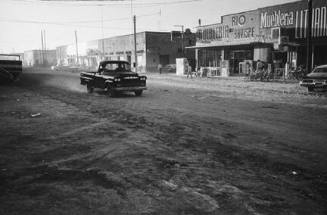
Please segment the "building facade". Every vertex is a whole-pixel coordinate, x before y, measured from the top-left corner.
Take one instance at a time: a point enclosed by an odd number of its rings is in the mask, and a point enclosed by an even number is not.
[[[195,62],[194,51],[187,50],[183,47],[190,46],[194,46],[196,41],[195,37],[196,36],[189,31],[185,31],[183,39],[181,36],[175,36],[170,32],[141,32],[136,34],[137,66],[137,72],[147,72],[156,71],[159,63],[163,66],[170,64],[175,64],[175,59],[183,56],[187,57]],[[70,45],[57,47],[57,53],[58,65],[78,65],[95,69],[101,60],[127,60],[131,65],[135,65],[134,35],[124,35],[122,36],[112,37],[78,44],[77,50],[75,45]]]
[[[28,67],[37,66],[49,66],[56,65],[57,61],[56,54],[56,50],[30,50],[24,52],[23,63],[23,65]]]
[[[244,12],[226,15],[221,17],[221,23],[197,27],[197,37],[196,46],[192,47],[196,50],[196,60],[197,68],[203,68],[216,71],[217,76],[221,74],[222,69],[228,70],[228,75],[244,75],[248,73],[250,69],[254,67],[255,63],[259,60],[271,65],[273,69],[279,70],[283,70],[286,64],[295,67],[306,64],[307,47],[306,42],[308,11],[308,4],[306,0],[295,2],[267,7]],[[327,64],[327,11],[327,0],[313,0],[312,17],[312,45],[313,49],[312,56],[313,65]]]

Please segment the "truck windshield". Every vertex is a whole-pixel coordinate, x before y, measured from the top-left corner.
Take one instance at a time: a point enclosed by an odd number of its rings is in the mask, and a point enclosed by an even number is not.
[[[314,73],[327,73],[327,67],[325,68],[316,68],[314,71]]]
[[[115,72],[115,71],[118,72],[122,72],[126,71],[126,72],[130,71],[130,65],[126,63],[121,63],[111,62],[113,63],[108,63],[105,65],[104,66],[104,71]]]

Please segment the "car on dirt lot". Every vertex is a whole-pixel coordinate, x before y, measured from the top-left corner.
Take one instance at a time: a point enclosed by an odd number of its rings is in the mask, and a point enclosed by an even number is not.
[[[135,72],[132,72],[130,65],[127,61],[122,61],[104,61],[100,62],[97,72],[82,72],[80,75],[80,80],[82,85],[86,85],[88,93],[92,93],[94,88],[98,88],[103,89],[107,92],[109,96],[113,97],[119,92],[134,92],[136,96],[141,96],[143,91],[147,89],[146,84],[147,76],[142,76]]]
[[[315,91],[313,90],[317,88],[322,89],[327,89],[327,65],[322,65],[317,67],[313,70],[313,71],[305,76],[301,82],[300,80],[300,86],[307,87],[309,92]]]

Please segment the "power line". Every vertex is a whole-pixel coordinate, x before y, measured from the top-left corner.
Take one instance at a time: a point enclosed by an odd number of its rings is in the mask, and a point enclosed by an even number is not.
[[[68,26],[78,27],[93,28],[100,28],[96,26],[82,25],[74,25],[72,24],[85,23],[93,23],[108,22],[121,21],[126,20],[130,20],[130,17],[122,17],[120,18],[111,19],[101,20],[91,20],[71,21],[60,22],[42,21],[33,20],[9,19],[2,19],[2,21],[0,17],[0,22],[4,22],[21,23],[41,24],[57,25]],[[159,13],[161,12],[157,12],[155,13],[151,13],[138,15],[137,17],[139,18],[153,16],[161,14]],[[110,27],[111,29],[114,28],[119,29],[123,29],[125,28]]]
[[[32,3],[43,4],[51,6],[68,6],[81,7],[90,6],[88,7],[97,6],[126,6],[130,7],[130,0],[103,0],[101,1],[97,0],[93,1],[89,0],[74,0],[76,1],[68,0],[41,0],[37,1],[29,0],[11,0],[14,1],[28,3]],[[148,2],[137,2],[133,3],[134,8],[135,7],[149,7],[153,6],[170,5],[187,3],[204,1],[202,0],[172,0],[174,1],[170,1]],[[125,3],[115,3],[117,2],[127,2]]]
[[[62,23],[52,22],[37,21],[29,20],[10,19],[9,19],[2,19],[4,20],[0,20],[0,22],[18,23],[36,24],[40,24],[55,25],[71,27],[88,28],[93,28],[97,29],[101,28],[101,27],[85,25],[75,25]],[[104,29],[120,29],[125,30],[129,28],[127,28],[111,27],[107,27]]]
[[[123,18],[110,19],[104,20],[106,19],[102,20],[87,20],[79,21],[75,21],[65,22],[68,23],[87,23],[102,22],[100,21],[107,22],[119,21],[124,20],[130,20],[130,17],[121,17]],[[152,13],[140,15],[137,16],[138,18],[151,16],[158,15],[161,13],[159,12],[155,13]]]
[[[39,24],[55,25],[66,26],[78,27],[85,28],[99,28],[101,27],[86,25],[72,25],[75,23],[99,23],[103,20],[88,20],[81,21],[63,22],[56,22],[42,21],[30,20],[10,19],[5,19],[1,20],[0,18],[0,22],[20,23]],[[112,19],[104,20],[102,21],[105,22],[119,21],[126,20],[130,20],[130,17],[124,17],[122,18]],[[156,15],[159,13],[152,13],[150,14],[144,14],[137,17],[146,17]],[[105,28],[108,29],[122,29],[124,30],[128,28],[110,27]]]

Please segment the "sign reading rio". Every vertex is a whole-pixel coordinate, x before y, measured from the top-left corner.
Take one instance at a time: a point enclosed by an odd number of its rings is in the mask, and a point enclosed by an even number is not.
[[[232,19],[232,26],[238,26],[238,25],[242,26],[244,25],[246,21],[246,17],[243,15],[239,15],[241,16],[233,16]]]

